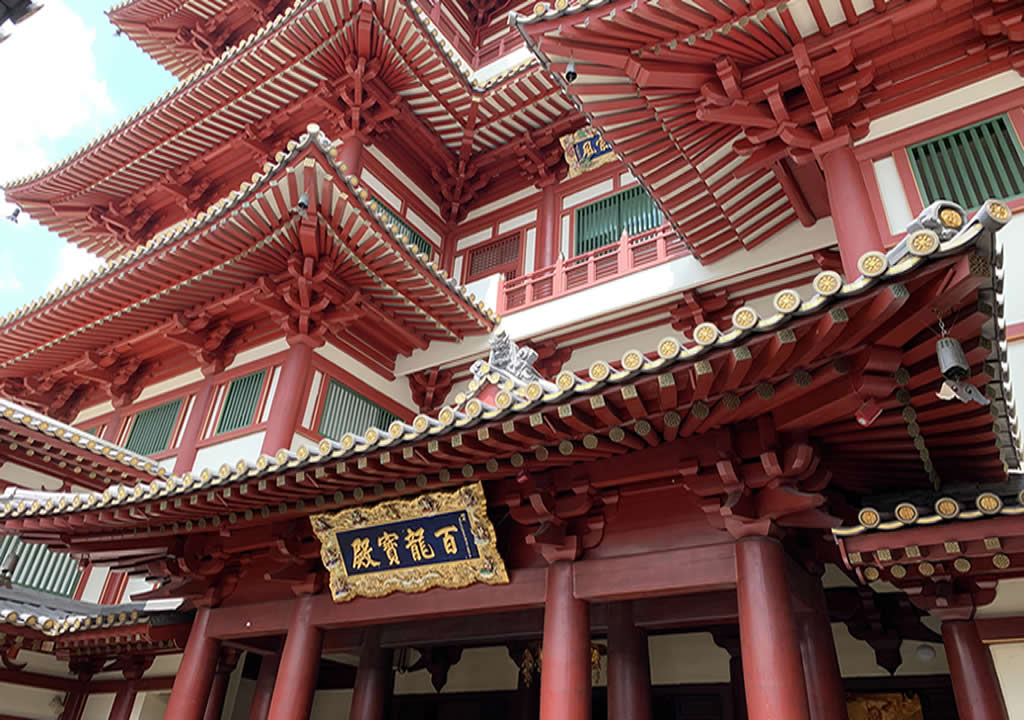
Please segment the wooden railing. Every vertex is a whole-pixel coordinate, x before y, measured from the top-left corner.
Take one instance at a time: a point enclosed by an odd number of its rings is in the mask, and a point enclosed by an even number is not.
[[[506,314],[558,298],[643,269],[689,254],[681,238],[668,224],[631,237],[624,233],[618,242],[566,260],[559,258],[556,264],[513,279],[501,279],[498,291],[498,314]]]

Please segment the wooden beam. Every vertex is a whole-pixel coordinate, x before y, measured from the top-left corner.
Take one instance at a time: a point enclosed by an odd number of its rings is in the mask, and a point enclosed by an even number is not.
[[[483,613],[521,611],[543,607],[546,582],[543,567],[510,571],[511,584],[502,586],[480,584],[453,591],[440,588],[417,594],[395,593],[383,598],[360,598],[347,603],[335,603],[327,593],[314,598],[312,617],[316,625],[327,630],[412,621],[420,622]],[[650,597],[726,590],[736,585],[733,543],[673,550],[657,553],[580,561],[574,564],[576,596],[581,599],[601,602],[645,596]],[[211,613],[209,629],[211,636],[221,639],[233,639],[282,634],[287,630],[288,611],[293,599],[255,604],[215,608]],[[681,567],[688,568],[686,573],[678,572]]]

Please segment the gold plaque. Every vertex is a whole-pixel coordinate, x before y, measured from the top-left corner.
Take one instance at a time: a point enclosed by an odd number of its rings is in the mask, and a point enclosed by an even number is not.
[[[330,588],[335,602],[345,602],[359,596],[380,597],[396,592],[416,593],[435,587],[459,588],[478,582],[493,584],[508,584],[507,572],[497,549],[495,532],[487,516],[486,499],[480,482],[449,491],[424,494],[413,498],[388,501],[367,507],[356,507],[329,514],[317,514],[310,517],[313,530],[321,543],[321,558],[330,575]]]

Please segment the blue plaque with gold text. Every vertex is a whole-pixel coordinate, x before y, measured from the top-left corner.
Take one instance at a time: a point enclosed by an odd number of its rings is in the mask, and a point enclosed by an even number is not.
[[[332,595],[336,601],[346,601],[358,596],[379,597],[395,591],[418,592],[434,587],[461,587],[476,582],[496,584],[508,582],[506,570],[497,552],[494,531],[486,514],[486,501],[481,485],[477,483],[448,492],[425,494],[412,499],[389,501],[372,506],[351,508],[332,514],[319,514],[311,517],[312,526],[321,543],[321,556],[330,576]]]

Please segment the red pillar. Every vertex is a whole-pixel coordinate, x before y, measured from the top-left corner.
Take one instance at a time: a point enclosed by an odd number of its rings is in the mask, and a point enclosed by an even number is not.
[[[392,691],[394,678],[392,660],[392,650],[380,648],[379,630],[373,628],[365,631],[350,709],[350,720],[382,720]]]
[[[589,620],[589,609],[586,602],[576,599],[573,594],[573,568],[571,562],[559,561],[548,567],[543,636],[541,679],[540,720],[591,720],[591,680]]]
[[[534,269],[544,268],[555,264],[560,250],[559,223],[559,215],[554,183],[542,188],[538,219]]]
[[[180,475],[192,470],[197,452],[197,445],[209,408],[213,393],[214,384],[211,378],[207,377],[197,393],[190,413],[188,422],[183,430],[173,470],[174,475]]]
[[[743,678],[743,668],[739,630],[736,625],[713,627],[712,632],[715,644],[727,651],[730,657],[729,664],[730,680],[731,720],[747,720],[746,702]]]
[[[115,408],[111,417],[107,422],[101,438],[107,442],[116,444],[117,438],[123,419],[123,412],[121,408]]]
[[[649,651],[646,632],[633,624],[632,602],[613,603],[609,606],[608,641],[608,720],[651,720],[652,716]]]
[[[231,673],[235,670],[240,652],[234,648],[225,648],[221,653],[207,702],[203,720],[219,720],[221,716]]]
[[[822,587],[816,579],[814,586],[815,592],[805,599],[813,611],[797,615],[797,625],[811,720],[847,720],[848,715],[838,660]]]
[[[267,720],[304,720],[308,718],[315,690],[322,647],[322,631],[313,624],[312,611],[312,596],[306,595],[296,599],[280,661],[273,695]]]
[[[125,668],[122,672],[125,679],[125,685],[117,692],[109,714],[109,720],[130,720],[137,693],[137,682],[152,663],[152,657],[146,658],[129,658],[126,662]]]
[[[942,634],[957,708],[960,720],[1007,720],[1007,715],[991,655],[981,640],[976,625],[971,621],[953,621],[942,623]]]
[[[262,656],[252,703],[250,707],[249,720],[266,720],[270,707],[280,659],[278,654]]]
[[[77,689],[69,691],[66,695],[62,711],[58,720],[81,720],[83,711],[88,698],[88,692],[84,689]]]
[[[207,635],[210,613],[209,607],[200,607],[197,612],[191,628],[181,663],[175,678],[164,720],[201,720],[204,714],[218,659],[219,641]]]
[[[302,341],[298,341],[290,346],[282,365],[261,450],[263,454],[273,456],[281,449],[290,448],[306,399],[306,384],[312,368],[313,345]]]
[[[109,720],[130,720],[130,718],[136,695],[134,684],[118,691],[113,702],[109,715]]]
[[[362,167],[363,143],[358,137],[353,136],[344,140],[339,150],[338,160],[346,165],[345,175],[351,175],[360,176]]]
[[[874,221],[874,211],[871,205],[869,193],[859,164],[851,146],[842,146],[823,154],[821,161],[831,213],[838,242],[845,278],[850,279],[861,276],[856,264],[862,255],[871,250],[883,250],[883,243]]]
[[[789,587],[786,580],[784,553],[780,542],[764,537],[745,537],[736,542],[737,593],[740,633],[748,716],[750,720],[810,720],[795,622],[789,600]]]

